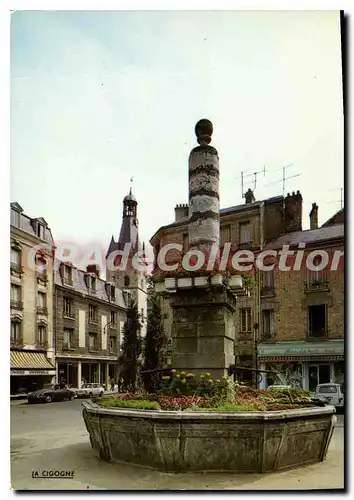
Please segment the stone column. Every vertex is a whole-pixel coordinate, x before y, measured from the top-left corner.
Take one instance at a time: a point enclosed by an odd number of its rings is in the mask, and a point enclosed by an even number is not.
[[[171,296],[170,304],[173,312],[172,335],[172,367],[178,370],[195,373],[210,372],[216,379],[227,374],[229,366],[234,364],[234,316],[236,304],[236,298],[223,283],[219,283],[201,288],[179,289]],[[215,262],[217,266],[220,233],[219,220],[219,160],[217,150],[210,145],[213,126],[209,120],[203,119],[198,122],[195,129],[199,145],[191,151],[189,159],[189,250],[200,250],[206,256],[206,264],[211,251],[215,256]],[[198,271],[192,271],[193,278],[198,276]]]
[[[106,390],[109,391],[110,389],[109,384],[110,386],[109,375],[109,364],[107,361],[106,366],[105,374],[106,382]]]
[[[98,373],[97,383],[101,383],[101,364],[99,363],[97,363],[97,367]]]
[[[79,390],[81,388],[82,372],[82,364],[80,359],[78,362],[77,372],[78,382],[78,386]]]
[[[195,131],[199,145],[192,150],[189,157],[189,224],[188,228],[189,246],[190,249],[198,249],[207,254],[209,254],[213,245],[219,247],[220,231],[219,216],[219,162],[218,153],[216,149],[210,145],[213,126],[209,120],[203,119],[196,124]]]

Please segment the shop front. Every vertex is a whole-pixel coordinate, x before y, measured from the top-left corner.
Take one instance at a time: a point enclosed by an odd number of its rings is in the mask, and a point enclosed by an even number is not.
[[[114,382],[118,381],[118,362],[115,360],[110,361],[99,359],[100,360],[89,358],[91,359],[80,358],[70,359],[70,360],[57,357],[57,382],[63,381],[66,384],[74,388],[81,388],[82,384],[87,383],[101,383],[107,390],[111,387],[112,379]]]
[[[46,385],[53,384],[55,381],[55,376],[56,374],[54,366],[47,360],[45,353],[41,352],[17,350],[10,351],[10,394],[12,395],[29,393],[29,392],[41,389]]]
[[[268,375],[263,378],[259,388],[265,388],[272,384],[284,384],[302,388],[310,391],[313,395],[317,385],[323,383],[340,383],[344,389],[344,340],[329,340],[321,342],[280,342],[272,344],[259,344],[258,349],[258,360],[262,369],[269,370],[273,370],[278,375]]]

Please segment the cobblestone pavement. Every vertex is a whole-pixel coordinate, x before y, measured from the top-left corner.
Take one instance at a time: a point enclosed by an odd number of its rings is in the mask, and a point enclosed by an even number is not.
[[[70,401],[44,405],[29,405],[24,401],[11,402],[11,480],[12,488],[18,490],[203,490],[265,490],[340,489],[344,487],[344,417],[339,415],[327,458],[324,462],[280,473],[263,475],[258,474],[200,473],[168,474],[125,464],[113,464],[104,462],[97,459],[89,444],[89,438],[81,414],[81,400]],[[32,470],[56,470],[75,470],[75,479],[32,479]]]

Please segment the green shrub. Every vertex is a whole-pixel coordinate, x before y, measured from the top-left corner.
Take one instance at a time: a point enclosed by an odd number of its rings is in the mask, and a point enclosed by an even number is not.
[[[154,410],[161,409],[159,405],[156,401],[136,400],[124,400],[117,398],[110,398],[106,399],[101,399],[99,403],[101,406],[108,407],[128,408],[135,409]]]
[[[221,404],[216,407],[212,408],[193,408],[193,411],[203,411],[224,412],[230,412],[251,411],[260,411],[262,410],[258,407],[254,405],[250,404],[235,404],[228,403],[224,404]]]

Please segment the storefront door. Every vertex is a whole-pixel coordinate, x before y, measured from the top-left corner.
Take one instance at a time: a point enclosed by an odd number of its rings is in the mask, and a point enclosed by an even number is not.
[[[315,392],[317,384],[328,383],[331,381],[330,372],[330,364],[317,364],[315,365],[309,365],[308,373],[309,381],[309,392]]]

